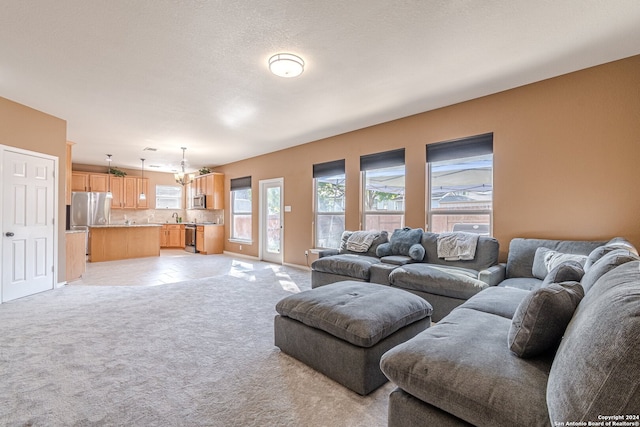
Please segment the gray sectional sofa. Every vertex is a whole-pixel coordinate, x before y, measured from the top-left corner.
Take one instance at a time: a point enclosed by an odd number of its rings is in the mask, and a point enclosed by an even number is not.
[[[398,387],[390,394],[388,426],[534,426],[581,425],[605,420],[601,416],[637,416],[640,406],[640,265],[636,249],[621,238],[607,242],[574,242],[515,238],[511,243],[503,281],[471,297],[432,327],[385,353],[381,360],[381,370]]]
[[[387,233],[383,232],[380,238],[375,240],[368,252],[360,254],[346,251],[346,240],[350,236],[347,231],[343,237],[343,242],[339,250],[320,251],[320,258],[312,263],[312,288],[340,281],[353,280],[369,282],[387,285],[408,291],[424,298],[435,308],[431,320],[438,321],[454,308],[482,290],[497,284],[504,276],[505,267],[498,265],[499,245],[495,238],[479,235],[474,258],[470,260],[448,261],[438,257],[437,248],[438,234],[426,232],[420,229],[406,229],[396,230],[387,243]],[[394,237],[401,233],[410,234],[411,241],[403,245],[394,243]],[[422,257],[415,254],[415,245],[420,246]]]

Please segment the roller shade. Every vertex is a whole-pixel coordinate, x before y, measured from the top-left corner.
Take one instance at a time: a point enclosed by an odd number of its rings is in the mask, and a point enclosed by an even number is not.
[[[338,175],[345,174],[345,159],[341,159],[343,160],[339,160],[321,163],[313,165],[313,178],[332,176]]]
[[[493,133],[489,133],[480,135],[454,140],[429,144],[426,147],[426,158],[427,162],[436,162],[485,155],[493,153]]]
[[[384,152],[361,156],[360,159],[360,170],[362,171],[405,165],[405,148]]]
[[[230,180],[230,187],[231,191],[249,189],[251,189],[251,176],[246,176],[248,177],[235,178]]]

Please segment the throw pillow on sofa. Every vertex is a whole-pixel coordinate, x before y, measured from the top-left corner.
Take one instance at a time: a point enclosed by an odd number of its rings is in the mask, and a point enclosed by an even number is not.
[[[577,306],[584,296],[584,292],[581,285],[577,282],[566,282],[562,283],[553,283],[546,287],[533,291],[523,299],[513,317],[508,336],[508,343],[510,350],[518,356],[524,358],[534,357],[556,347],[559,343],[570,321]]]
[[[589,254],[586,262],[584,266],[585,271],[592,267],[595,263],[605,255],[615,250],[622,249],[627,250],[633,254],[638,255],[637,249],[628,241],[621,237],[617,237],[612,239],[604,245],[596,248]]]
[[[585,274],[584,270],[581,264],[575,261],[566,261],[557,266],[546,275],[540,287],[545,287],[554,283],[571,282],[580,282]]]
[[[396,229],[391,236],[388,243],[381,244],[376,251],[376,255],[379,257],[391,256],[396,255],[407,256],[416,261],[423,261],[425,250],[421,243],[423,232],[421,228],[412,229],[408,227],[400,229]]]
[[[625,249],[616,249],[604,255],[598,260],[586,271],[581,283],[586,294],[588,292],[598,279],[611,270],[627,262],[634,261],[639,259],[639,256],[630,251]]]
[[[587,260],[587,255],[569,254],[559,252],[543,247],[538,247],[535,253],[532,270],[533,276],[541,280],[544,280],[547,274],[561,263],[568,261],[575,261],[584,266]]]

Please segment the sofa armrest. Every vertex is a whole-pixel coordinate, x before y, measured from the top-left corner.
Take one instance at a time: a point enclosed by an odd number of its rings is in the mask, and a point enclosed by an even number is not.
[[[318,252],[318,257],[321,258],[330,256],[337,255],[339,254],[339,250],[337,249],[323,249]]]
[[[506,278],[506,264],[502,263],[490,267],[487,269],[479,271],[478,278],[479,280],[491,286],[496,286]]]

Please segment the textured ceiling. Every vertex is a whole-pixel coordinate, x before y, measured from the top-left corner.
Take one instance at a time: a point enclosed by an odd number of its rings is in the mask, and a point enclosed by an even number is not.
[[[136,168],[145,156],[145,166],[160,166],[155,170],[170,171],[179,167],[182,146],[186,146],[189,169],[223,164],[422,112],[640,53],[640,1],[636,0],[342,0],[338,1],[270,0],[61,0],[55,1],[3,0],[0,9],[0,95],[68,121],[68,139],[74,142],[75,163],[104,164],[105,154],[112,153],[115,165]],[[278,52],[298,53],[307,62],[303,75],[294,79],[280,78],[268,73],[267,58]],[[156,152],[142,151],[146,147],[157,148]]]

